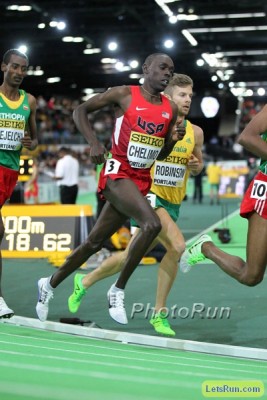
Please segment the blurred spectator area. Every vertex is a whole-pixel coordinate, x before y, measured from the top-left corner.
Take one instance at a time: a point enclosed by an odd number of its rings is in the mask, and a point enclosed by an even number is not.
[[[239,127],[240,131],[241,132],[254,116],[258,113],[259,113],[266,103],[267,102],[261,101],[259,101],[256,97],[255,99],[251,98],[246,98],[242,103],[240,119]]]
[[[39,204],[46,203],[59,203],[59,188],[56,182],[53,178],[55,171],[56,164],[59,158],[58,155],[61,144],[40,144],[34,152],[23,149],[21,158],[28,156],[30,160],[34,158],[35,162],[38,167],[38,176],[37,180],[39,189],[38,202]],[[71,150],[73,156],[77,158],[79,162],[79,195],[81,199],[85,194],[87,199],[83,199],[87,205],[88,201],[88,194],[93,193],[95,196],[97,184],[95,166],[91,161],[89,153],[90,149],[88,144],[73,144],[65,146]],[[24,196],[21,195],[24,186],[23,183],[27,181],[30,177],[29,173],[26,177],[22,176],[26,173],[23,168],[20,168],[19,182],[21,186],[18,186],[19,191],[20,201],[18,201],[18,195],[12,202],[24,202],[20,199]],[[28,202],[27,203],[32,205],[32,199]]]
[[[219,134],[215,134],[205,138],[205,150],[208,156],[214,157],[226,160],[233,160],[248,159],[254,156],[236,142],[238,136],[248,124],[255,115],[260,112],[260,111],[266,103],[263,99],[256,98],[244,98],[240,101],[238,109],[236,111],[235,122],[233,119],[233,115],[225,115],[220,128]]]
[[[90,155],[90,147],[82,135],[77,129],[73,120],[73,110],[80,104],[78,100],[59,96],[46,99],[42,96],[37,96],[37,111],[36,116],[38,131],[39,144],[35,151],[29,151],[24,148],[21,154],[35,159],[38,164],[38,181],[40,188],[47,187],[57,188],[56,183],[47,172],[53,174],[55,171],[55,167],[58,160],[58,149],[63,146],[70,148],[74,157],[78,159],[80,168],[79,193],[88,192],[95,192],[96,188],[95,165],[91,162]],[[103,142],[108,150],[110,147],[114,118],[113,109],[104,109],[88,115],[92,126],[99,140]]]
[[[36,117],[39,136],[39,142],[42,144],[60,144],[64,145],[71,144],[85,144],[86,142],[84,138],[77,129],[74,123],[72,115],[75,108],[79,105],[79,101],[63,97],[51,97],[48,101],[42,96],[37,96],[37,110]],[[99,139],[105,143],[110,141],[114,117],[113,115],[113,111],[109,109],[104,109],[89,115],[90,122]]]
[[[40,147],[47,145],[44,151],[39,152],[43,160],[45,158],[47,163],[56,163],[53,159],[53,145],[58,146],[62,145],[67,146],[82,145],[86,148],[77,150],[77,156],[81,164],[81,167],[85,172],[92,167],[88,156],[89,149],[86,141],[76,127],[73,120],[73,110],[80,104],[79,100],[59,96],[46,99],[42,96],[37,96],[37,121]],[[225,109],[224,117],[207,118],[199,117],[201,111],[199,106],[195,111],[193,106],[189,116],[190,121],[202,127],[204,134],[204,146],[203,151],[207,154],[210,159],[214,156],[221,159],[239,159],[246,158],[250,156],[236,141],[238,133],[242,131],[254,115],[260,111],[264,104],[255,98],[248,98],[243,100],[238,116],[235,112],[236,105],[231,103],[229,106],[231,110]],[[98,138],[109,148],[114,119],[114,110],[111,108],[106,108],[87,115]]]

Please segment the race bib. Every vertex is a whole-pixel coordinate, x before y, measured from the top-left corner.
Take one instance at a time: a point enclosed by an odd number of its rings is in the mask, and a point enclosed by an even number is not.
[[[250,197],[255,199],[264,200],[266,199],[267,186],[267,182],[262,181],[258,180],[254,180],[252,189]]]
[[[127,152],[127,156],[129,163],[132,168],[150,168],[156,159],[162,148],[164,144],[165,140],[164,138],[157,137],[137,132],[131,132],[131,135],[129,141]]]
[[[154,174],[153,178],[154,184],[163,186],[174,187],[182,187],[183,185],[186,172],[186,165],[168,163],[164,162],[157,161],[154,168]]]
[[[24,136],[24,131],[12,130],[6,130],[0,129],[0,149],[3,150],[18,150],[22,147],[21,140]]]
[[[156,208],[156,195],[152,193],[148,193],[146,196],[146,197],[150,204],[153,209]]]
[[[118,160],[111,158],[107,160],[105,164],[105,170],[104,174],[107,175],[113,174],[117,174],[119,170],[121,164]]]

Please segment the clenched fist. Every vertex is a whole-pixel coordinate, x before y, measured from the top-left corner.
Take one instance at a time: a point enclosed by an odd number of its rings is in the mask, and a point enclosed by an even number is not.
[[[198,172],[199,167],[200,163],[197,157],[194,156],[194,154],[191,154],[190,158],[189,158],[187,166],[190,171],[190,172],[194,173]]]
[[[184,119],[180,118],[178,118],[173,130],[172,136],[173,140],[177,141],[182,140],[185,135],[186,131],[186,129],[184,125]]]

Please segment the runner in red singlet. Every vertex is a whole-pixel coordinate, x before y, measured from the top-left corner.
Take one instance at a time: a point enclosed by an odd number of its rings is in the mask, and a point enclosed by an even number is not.
[[[118,280],[108,292],[109,312],[112,318],[121,323],[127,323],[127,318],[124,306],[124,289],[129,278],[141,260],[149,246],[161,230],[161,224],[159,218],[144,196],[151,186],[150,169],[155,159],[164,159],[171,151],[176,141],[182,139],[185,133],[185,129],[176,126],[177,114],[177,106],[161,94],[170,81],[174,71],[173,60],[166,54],[156,53],[147,57],[143,66],[144,82],[143,86],[122,86],[111,88],[104,93],[96,95],[78,107],[74,113],[74,120],[78,128],[90,145],[90,154],[93,162],[97,164],[105,162],[99,181],[99,191],[107,201],[102,211],[86,241],[76,248],[73,252],[51,278],[41,278],[38,283],[39,291],[39,298],[36,308],[39,319],[43,321],[47,319],[49,301],[53,294],[53,290],[67,277],[78,268],[93,254],[100,250],[107,239],[130,217],[134,219],[140,227],[140,233],[132,243],[128,256]],[[112,140],[111,156],[107,158],[107,152],[92,130],[87,114],[107,106],[115,106],[116,120]]]
[[[239,136],[238,141],[243,146],[249,151],[261,159],[259,171],[250,184],[243,198],[240,209],[240,215],[248,220],[247,242],[246,247],[247,257],[246,261],[236,256],[230,255],[216,247],[208,235],[204,235],[187,250],[183,255],[180,262],[180,268],[185,271],[202,259],[208,258],[218,265],[222,270],[244,285],[250,286],[254,286],[260,283],[263,279],[267,263],[267,157],[267,105],[265,105],[261,111],[253,118]]]

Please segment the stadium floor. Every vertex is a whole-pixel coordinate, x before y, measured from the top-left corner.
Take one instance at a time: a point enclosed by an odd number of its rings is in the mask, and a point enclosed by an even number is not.
[[[118,343],[58,333],[2,324],[0,332],[1,354],[0,360],[1,378],[0,394],[2,400],[28,400],[32,399],[61,400],[72,400],[78,398],[101,400],[105,398],[112,400],[122,399],[127,400],[135,400],[139,398],[149,400],[172,399],[201,399],[207,397],[202,394],[207,381],[214,381],[225,384],[232,380],[241,381],[250,387],[254,386],[258,387],[267,383],[267,362],[227,357],[221,357],[209,354],[193,353]]]
[[[126,292],[126,307],[130,323],[125,326],[119,325],[110,319],[107,307],[106,292],[115,279],[112,277],[100,282],[89,290],[77,315],[70,314],[67,307],[67,299],[72,291],[73,280],[72,276],[59,286],[51,303],[49,321],[57,323],[61,317],[77,317],[87,322],[84,327],[96,326],[98,332],[110,331],[123,334],[124,340],[119,341],[99,339],[75,334],[75,326],[69,325],[68,333],[51,332],[44,326],[26,326],[30,320],[36,322],[35,308],[37,295],[37,279],[52,274],[55,269],[44,259],[5,259],[3,279],[5,297],[10,307],[14,308],[17,316],[25,318],[26,324],[7,322],[0,324],[0,398],[5,400],[34,399],[71,399],[78,395],[92,399],[113,398],[134,399],[141,397],[146,400],[153,399],[200,399],[213,396],[202,395],[202,383],[207,380],[257,380],[266,381],[267,320],[265,308],[267,294],[265,281],[255,288],[244,287],[226,275],[216,266],[210,262],[203,263],[187,274],[179,273],[169,298],[170,322],[176,333],[176,339],[172,339],[161,346],[155,346],[158,337],[148,322],[154,301],[157,275],[157,265],[140,265],[129,282]],[[223,205],[227,204],[229,215],[228,221],[223,222],[231,231],[232,239],[230,243],[222,245],[213,229],[220,226],[221,206],[210,206],[207,198],[202,205],[193,205],[191,199],[183,204],[179,224],[189,244],[202,231],[210,233],[218,244],[227,251],[245,257],[246,221],[238,217],[238,200],[223,200]],[[180,343],[193,343],[200,348],[192,352],[170,347],[170,343]],[[212,344],[219,344],[226,350],[220,354],[213,354]],[[150,344],[143,345],[138,341],[145,334]],[[126,344],[130,335],[136,335],[135,344]],[[254,355],[247,356],[247,349]],[[258,397],[254,394],[249,397]]]

